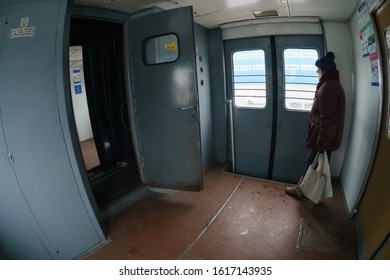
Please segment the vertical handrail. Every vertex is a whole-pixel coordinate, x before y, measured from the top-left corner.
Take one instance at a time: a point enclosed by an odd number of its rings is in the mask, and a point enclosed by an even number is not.
[[[232,100],[228,100],[229,108],[229,114],[230,130],[231,144],[232,162],[232,173],[235,173],[235,151],[234,134],[234,130],[233,113],[233,109]]]

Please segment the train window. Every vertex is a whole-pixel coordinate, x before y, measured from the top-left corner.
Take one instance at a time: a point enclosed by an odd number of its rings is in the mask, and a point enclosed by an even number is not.
[[[314,49],[286,49],[284,52],[284,70],[285,108],[290,110],[305,111],[310,111],[313,103],[316,86],[318,82],[318,77],[316,73],[316,69],[315,62],[318,58],[318,52]]]
[[[390,73],[390,27],[387,27],[386,31],[385,29],[385,39],[387,56],[388,72],[389,73]],[[390,138],[390,102],[387,103],[389,103],[388,111],[388,115],[387,122],[388,120],[387,127],[387,136],[389,140]],[[388,93],[387,93],[389,96],[388,95],[388,100],[390,100],[390,78],[390,74],[389,74],[387,80],[388,80]]]
[[[234,103],[236,107],[257,108],[266,108],[266,83],[265,58],[263,50],[258,49],[256,50],[252,50],[238,51],[233,54],[233,81]]]
[[[149,65],[153,65],[171,62],[173,62],[177,60],[179,56],[179,52],[178,37],[174,34],[167,34],[169,35],[164,35],[156,37],[146,39],[143,44],[143,54],[144,64]]]

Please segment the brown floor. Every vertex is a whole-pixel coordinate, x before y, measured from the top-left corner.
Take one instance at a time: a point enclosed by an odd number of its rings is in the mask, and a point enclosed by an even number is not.
[[[109,207],[126,195],[143,185],[137,170],[132,169],[128,164],[117,163],[117,165],[105,166],[101,166],[95,142],[93,137],[84,141],[80,142],[80,147],[82,154],[85,168],[87,172],[93,194],[99,209],[104,209]]]
[[[95,142],[93,138],[91,138],[84,141],[80,142],[80,146],[86,170],[90,170],[99,165],[100,165],[100,163],[97,152]]]
[[[255,259],[274,259],[278,260],[291,259],[358,259],[358,253],[355,228],[352,220],[346,218],[340,190],[334,182],[334,197],[316,205],[308,201],[299,201],[284,194],[285,184],[250,178],[221,172],[223,165],[215,165],[204,173],[204,190],[200,192],[178,192],[173,195],[151,194],[119,214],[106,220],[105,225],[110,242],[84,258],[102,260],[138,259],[142,260],[155,259],[204,259],[209,260],[238,259],[242,260]]]

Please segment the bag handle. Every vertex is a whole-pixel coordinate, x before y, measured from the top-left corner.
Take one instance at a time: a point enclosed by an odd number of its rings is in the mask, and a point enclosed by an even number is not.
[[[316,168],[317,171],[322,172],[320,173],[324,176],[326,176],[327,171],[327,167],[325,166],[329,165],[328,160],[327,154],[325,150],[323,153],[318,152],[316,156],[316,158],[318,154],[318,160],[317,158],[318,164]]]
[[[325,160],[328,161],[327,154],[325,150],[323,153],[317,152],[317,153],[311,165],[313,168],[314,169],[321,172],[321,174],[325,176],[326,175],[325,168],[326,170],[325,164]]]
[[[318,165],[320,157],[322,158],[322,154],[319,152],[317,152],[314,158],[312,164],[311,162],[311,166],[314,167],[312,168],[318,170],[319,164]]]

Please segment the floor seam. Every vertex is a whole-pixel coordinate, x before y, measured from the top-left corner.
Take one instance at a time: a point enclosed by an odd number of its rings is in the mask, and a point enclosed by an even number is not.
[[[183,252],[178,258],[178,260],[180,260],[184,258],[189,252],[195,244],[203,235],[208,229],[215,220],[219,215],[231,199],[241,184],[244,179],[242,176],[240,180],[237,184],[224,203],[217,212],[211,219],[204,227],[203,229],[198,235],[187,247]]]

